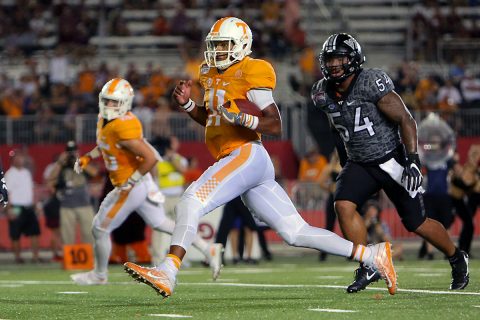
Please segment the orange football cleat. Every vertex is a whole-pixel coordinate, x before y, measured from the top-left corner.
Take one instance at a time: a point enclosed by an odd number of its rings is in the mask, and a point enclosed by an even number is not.
[[[374,256],[374,267],[379,271],[381,276],[385,281],[387,285],[388,290],[391,295],[395,295],[397,288],[397,275],[395,271],[392,259],[391,246],[390,242],[384,242],[371,246]]]
[[[155,268],[143,267],[135,264],[131,262],[125,262],[124,267],[125,271],[130,274],[131,277],[138,282],[144,283],[148,285],[154,289],[157,293],[165,298],[169,297],[173,292],[175,285],[175,279],[170,279],[167,274],[163,271],[159,270]]]

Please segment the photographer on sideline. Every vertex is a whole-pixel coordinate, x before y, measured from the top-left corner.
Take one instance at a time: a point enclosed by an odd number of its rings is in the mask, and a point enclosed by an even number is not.
[[[56,189],[56,193],[60,203],[60,223],[61,235],[63,244],[75,244],[75,238],[76,222],[79,222],[81,233],[81,243],[93,243],[93,237],[91,231],[91,227],[94,215],[94,211],[90,201],[87,178],[98,175],[98,169],[91,164],[87,165],[81,174],[76,174],[73,169],[75,161],[79,157],[76,143],[73,141],[68,141],[65,151],[60,155],[56,164],[52,170],[49,177],[49,183]]]

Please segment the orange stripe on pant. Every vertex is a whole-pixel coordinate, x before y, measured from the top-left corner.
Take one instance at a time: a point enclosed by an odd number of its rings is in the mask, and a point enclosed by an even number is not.
[[[118,199],[109,211],[107,212],[105,220],[102,223],[102,228],[106,228],[110,223],[124,204],[128,198],[129,192],[127,192],[121,191]]]
[[[199,189],[195,194],[202,202],[206,200],[210,193],[229,175],[247,161],[251,153],[252,146],[251,144],[247,144],[241,147],[239,155],[234,158],[233,160],[228,163],[216,173],[203,185]]]

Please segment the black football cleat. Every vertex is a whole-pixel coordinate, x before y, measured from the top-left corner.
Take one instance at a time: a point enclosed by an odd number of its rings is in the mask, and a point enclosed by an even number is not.
[[[463,289],[468,285],[469,281],[469,268],[468,263],[469,257],[467,253],[463,251],[458,251],[460,253],[449,259],[450,264],[452,268],[452,282],[451,280],[450,290],[459,290]]]
[[[365,289],[369,284],[373,282],[377,282],[381,277],[380,273],[376,270],[361,263],[359,268],[356,269],[354,273],[354,282],[347,287],[347,293],[355,293]]]

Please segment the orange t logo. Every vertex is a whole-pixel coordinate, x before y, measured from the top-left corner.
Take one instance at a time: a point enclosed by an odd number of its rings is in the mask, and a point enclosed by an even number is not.
[[[236,25],[238,27],[242,27],[243,31],[244,36],[246,33],[247,24],[243,22],[237,22]]]

